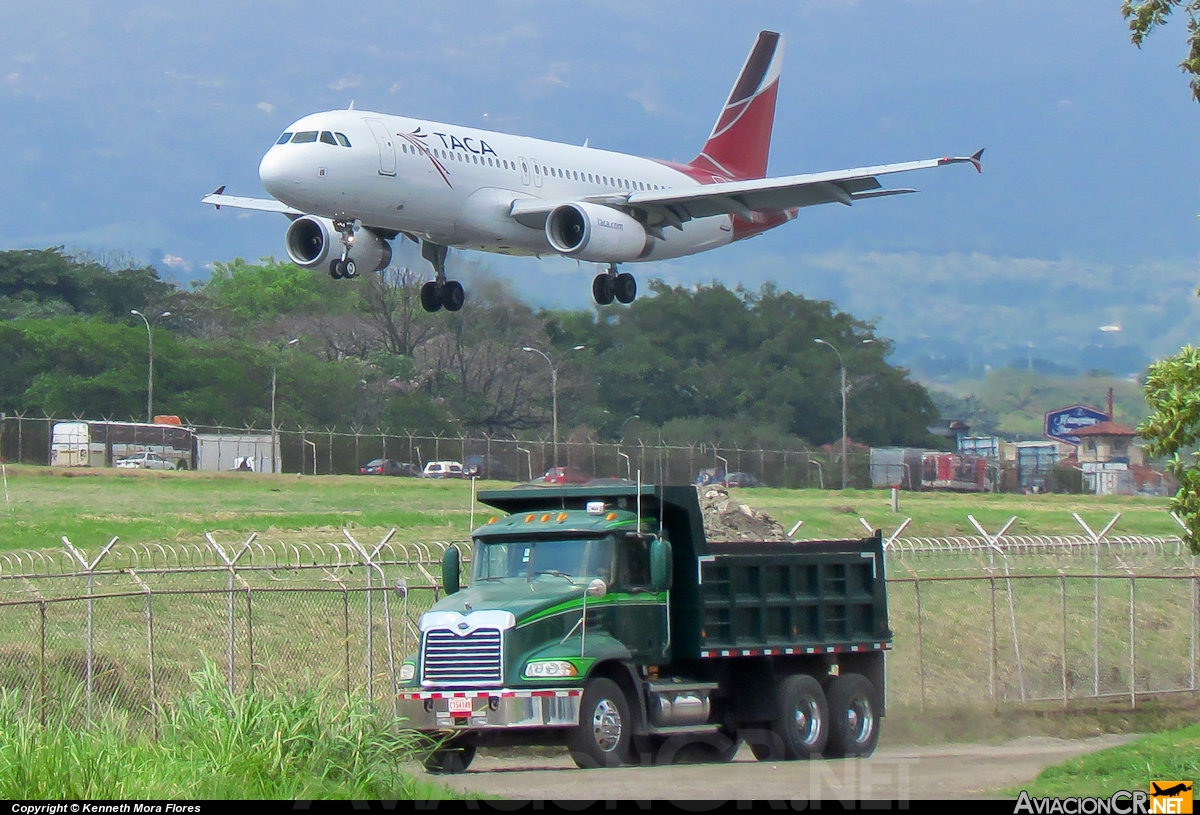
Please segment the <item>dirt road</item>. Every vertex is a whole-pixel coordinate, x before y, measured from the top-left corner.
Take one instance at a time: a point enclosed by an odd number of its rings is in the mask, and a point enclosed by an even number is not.
[[[1111,735],[1082,740],[1028,737],[1000,745],[961,744],[930,747],[904,747],[880,748],[871,759],[801,762],[757,762],[744,745],[733,763],[577,770],[566,753],[549,757],[510,757],[481,753],[466,774],[437,778],[453,788],[511,798],[597,800],[620,799],[695,799],[713,801],[740,799],[828,800],[961,798],[983,794],[1031,780],[1044,768],[1078,755],[1122,743],[1132,736]]]

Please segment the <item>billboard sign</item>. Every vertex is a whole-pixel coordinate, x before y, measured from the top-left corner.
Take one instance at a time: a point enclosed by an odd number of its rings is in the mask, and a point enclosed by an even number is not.
[[[1047,412],[1044,418],[1044,433],[1048,438],[1078,446],[1080,442],[1079,438],[1073,435],[1073,431],[1109,420],[1109,416],[1104,412],[1084,405],[1077,404],[1069,407]]]

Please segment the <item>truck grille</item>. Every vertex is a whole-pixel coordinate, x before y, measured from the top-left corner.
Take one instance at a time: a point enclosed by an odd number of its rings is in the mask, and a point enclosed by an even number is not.
[[[477,629],[463,636],[458,636],[452,630],[436,629],[425,632],[423,651],[423,683],[435,685],[449,685],[489,683],[502,683],[501,661],[502,641],[501,631],[495,629]]]

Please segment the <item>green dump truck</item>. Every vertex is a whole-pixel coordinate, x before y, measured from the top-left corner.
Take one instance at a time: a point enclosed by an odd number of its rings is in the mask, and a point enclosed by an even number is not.
[[[480,492],[479,500],[501,512],[474,531],[467,586],[460,586],[460,552],[448,548],[442,570],[446,595],[420,618],[421,650],[401,664],[399,710],[407,725],[437,738],[424,764],[431,772],[463,772],[481,746],[565,744],[579,767],[669,763],[685,753],[729,761],[745,741],[760,761],[868,755],[875,749],[884,708],[884,654],[890,645],[881,536],[858,540],[721,543],[706,541],[696,489],[688,485],[532,488]]]

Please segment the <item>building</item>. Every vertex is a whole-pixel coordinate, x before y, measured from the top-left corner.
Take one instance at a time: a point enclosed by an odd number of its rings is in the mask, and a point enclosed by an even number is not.
[[[1132,494],[1138,491],[1135,483],[1134,468],[1146,469],[1143,449],[1132,442],[1137,437],[1137,431],[1110,421],[1105,421],[1086,427],[1073,430],[1080,442],[1076,453],[1087,489],[1099,495]]]

